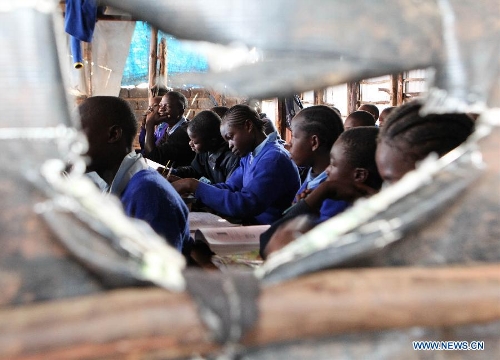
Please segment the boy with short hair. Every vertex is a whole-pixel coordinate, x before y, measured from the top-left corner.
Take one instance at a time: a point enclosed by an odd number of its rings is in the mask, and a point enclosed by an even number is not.
[[[182,166],[172,170],[172,176],[168,180],[172,182],[181,178],[194,178],[211,184],[222,183],[226,181],[233,172],[239,165],[240,157],[232,153],[227,143],[223,138],[220,132],[221,119],[214,111],[206,110],[197,114],[188,124],[187,132],[190,139],[190,145],[192,149],[196,154],[190,166]]]
[[[78,107],[81,120],[82,130],[88,138],[89,147],[86,155],[91,158],[86,171],[94,171],[105,181],[109,188],[109,192],[119,198],[127,215],[134,218],[144,220],[160,235],[179,251],[183,249],[184,243],[189,241],[188,209],[182,199],[169,183],[156,171],[149,167],[142,155],[133,151],[133,142],[137,132],[137,122],[133,113],[127,102],[121,98],[110,96],[95,96],[84,100]]]

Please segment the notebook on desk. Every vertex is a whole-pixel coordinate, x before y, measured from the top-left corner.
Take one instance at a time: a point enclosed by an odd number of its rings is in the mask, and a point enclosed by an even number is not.
[[[147,164],[151,167],[156,170],[159,168],[165,169],[165,165],[160,164],[147,158],[145,158]]]
[[[206,243],[212,252],[218,255],[229,255],[242,254],[259,250],[259,241],[260,235],[270,227],[269,225],[254,225],[250,226],[217,227],[209,228],[201,228],[196,230],[194,234],[195,241],[200,241]]]
[[[189,225],[190,232],[193,237],[195,231],[201,228],[217,228],[234,227],[238,227],[242,225],[238,224],[233,224],[221,217],[217,215],[207,212],[190,212],[188,217]]]

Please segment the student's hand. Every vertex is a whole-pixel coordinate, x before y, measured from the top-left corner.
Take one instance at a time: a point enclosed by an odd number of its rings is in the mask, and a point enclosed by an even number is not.
[[[167,179],[167,180],[172,183],[178,181],[182,179],[182,178],[175,175],[171,175],[165,178]]]
[[[160,123],[164,122],[167,117],[165,116],[160,116],[159,113],[159,105],[157,104],[152,104],[154,105],[150,106],[146,112],[146,124],[150,124],[155,126],[160,124]]]
[[[293,241],[300,236],[311,229],[314,225],[310,220],[309,216],[305,215],[302,215],[288,221],[279,227],[272,236],[264,251],[265,258],[268,258],[270,254],[279,250],[289,243]]]
[[[166,167],[158,167],[157,170],[162,176],[170,182],[178,181],[179,180],[183,178],[173,175],[168,175],[170,169]]]
[[[187,179],[181,179],[172,183],[172,185],[177,192],[182,195],[185,194],[195,193],[196,190],[198,186],[199,182],[197,179],[189,178],[185,178]]]
[[[326,180],[313,190],[304,201],[308,204],[311,209],[317,211],[321,208],[323,201],[327,199],[338,200],[342,200],[348,202],[353,202],[359,198],[370,196],[376,193],[378,191],[362,183],[349,181],[331,180]]]
[[[312,191],[311,189],[305,189],[305,190],[301,192],[301,193],[296,196],[296,200],[297,202],[301,200],[301,199],[305,199]]]
[[[378,190],[372,188],[364,183],[358,182],[327,181],[328,180],[319,185],[326,184],[324,185],[328,190],[328,194],[332,199],[348,201],[349,202],[353,202],[359,198],[364,197],[368,197],[378,192]]]

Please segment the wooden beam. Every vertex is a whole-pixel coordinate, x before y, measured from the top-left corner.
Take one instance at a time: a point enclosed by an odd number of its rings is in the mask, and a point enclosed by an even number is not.
[[[359,106],[359,102],[360,96],[359,92],[360,87],[360,83],[358,82],[351,82],[347,84],[348,94],[347,93],[348,99],[348,114],[352,113],[352,112],[356,111]]]
[[[86,89],[87,89],[86,93],[89,98],[93,95],[93,86],[92,75],[93,73],[92,68],[93,64],[92,57],[92,43],[85,42],[81,42],[82,46],[84,63],[84,72]]]
[[[286,140],[287,142],[286,135],[287,130],[286,121],[286,111],[285,100],[282,98],[278,98],[277,102],[276,119],[276,123],[277,129],[282,139]]]
[[[159,48],[159,78],[158,85],[162,85],[167,86],[168,82],[167,80],[168,78],[168,62],[167,53],[168,55],[167,42],[166,40],[163,36],[160,41]]]
[[[320,105],[325,104],[326,100],[326,94],[325,89],[321,89],[319,90],[314,90],[314,104],[316,105]]]
[[[449,332],[455,326],[486,323],[500,320],[500,264],[427,268],[406,267],[331,270],[309,275],[277,285],[264,287],[258,301],[260,314],[254,327],[241,339],[244,346],[255,347],[287,341],[297,341],[312,338],[323,338],[337,334],[414,327],[447,328]],[[212,353],[220,350],[199,318],[195,303],[187,293],[173,293],[155,288],[142,288],[106,292],[99,295],[0,309],[0,359],[60,360],[107,358],[181,358]]]
[[[157,55],[158,29],[154,27],[151,27],[150,51],[149,62],[149,82],[148,80],[149,89],[152,89],[155,84],[156,86],[157,74],[157,62],[158,58]],[[148,91],[149,97],[153,97],[151,91]]]
[[[391,106],[398,106],[402,104],[403,102],[403,91],[404,93],[403,84],[403,76],[402,72],[397,74],[393,74],[391,77]]]

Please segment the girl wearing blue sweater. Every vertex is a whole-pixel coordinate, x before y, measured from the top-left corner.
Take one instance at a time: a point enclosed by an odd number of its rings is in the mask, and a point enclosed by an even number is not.
[[[226,182],[211,185],[200,182],[195,179],[184,179],[177,181],[172,184],[180,194],[193,193],[195,197],[216,212],[224,216],[243,219],[243,224],[270,224],[281,217],[284,210],[288,208],[300,186],[300,180],[297,167],[291,159],[289,154],[277,140],[277,134],[273,133],[266,137],[263,128],[264,124],[257,112],[246,105],[234,105],[225,115],[221,124],[221,133],[229,145],[232,152],[241,157],[240,165]]]

